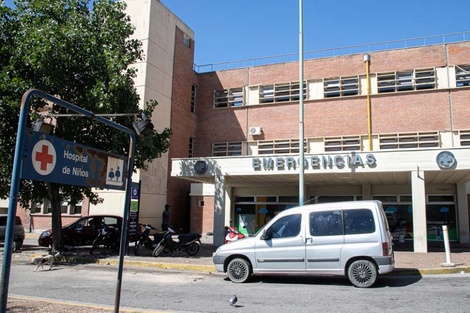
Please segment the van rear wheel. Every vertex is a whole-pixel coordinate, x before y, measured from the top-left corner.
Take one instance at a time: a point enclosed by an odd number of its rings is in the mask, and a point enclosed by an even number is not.
[[[232,260],[231,260],[227,268],[227,273],[230,280],[235,283],[243,283],[247,281],[251,276],[251,267],[250,263],[246,260],[242,258],[236,258]]]
[[[372,286],[375,282],[377,278],[377,269],[375,265],[371,261],[367,260],[355,260],[349,267],[347,271],[348,278],[353,285],[360,288],[366,288]]]

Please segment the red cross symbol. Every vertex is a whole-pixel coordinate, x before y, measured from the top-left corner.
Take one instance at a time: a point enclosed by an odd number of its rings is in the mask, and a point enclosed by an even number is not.
[[[31,156],[33,166],[37,173],[41,175],[49,175],[54,169],[56,164],[57,158],[56,151],[52,143],[47,140],[40,140],[34,145],[33,150]]]
[[[46,171],[47,169],[47,165],[53,163],[53,155],[51,154],[49,154],[48,149],[49,149],[47,145],[43,145],[42,148],[43,149],[39,152],[36,152],[35,157],[36,161],[39,161],[40,163],[40,168],[42,171]]]

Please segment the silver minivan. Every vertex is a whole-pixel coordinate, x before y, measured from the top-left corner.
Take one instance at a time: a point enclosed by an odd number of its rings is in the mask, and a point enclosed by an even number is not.
[[[213,263],[218,272],[225,272],[233,283],[244,283],[253,275],[325,275],[346,276],[355,287],[371,287],[375,282],[378,275],[392,272],[394,268],[394,256],[392,248],[392,238],[385,213],[381,201],[365,200],[306,205],[282,211],[252,237],[239,240],[222,245],[213,253]]]

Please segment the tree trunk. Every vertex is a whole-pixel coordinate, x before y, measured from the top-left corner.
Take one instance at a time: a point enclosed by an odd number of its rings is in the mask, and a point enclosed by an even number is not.
[[[63,251],[63,243],[61,229],[62,229],[61,212],[61,208],[60,185],[53,183],[48,183],[48,187],[49,199],[51,203],[52,217],[52,221],[53,247],[53,251]]]

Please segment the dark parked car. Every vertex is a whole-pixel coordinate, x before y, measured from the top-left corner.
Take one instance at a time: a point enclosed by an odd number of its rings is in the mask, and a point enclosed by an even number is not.
[[[25,239],[25,232],[21,219],[17,216],[16,215],[15,221],[13,239],[13,245],[12,250],[14,251],[18,250],[22,247],[24,239]],[[8,215],[6,214],[0,214],[0,242],[4,243],[6,234],[7,219]]]
[[[93,241],[97,236],[100,225],[105,224],[109,227],[114,227],[120,230],[122,223],[122,218],[118,216],[108,215],[93,215],[89,216],[85,216],[70,224],[62,228],[62,232],[63,244],[66,246],[81,246],[92,245]],[[41,246],[47,247],[52,246],[52,230],[50,229],[41,233],[37,243]]]

